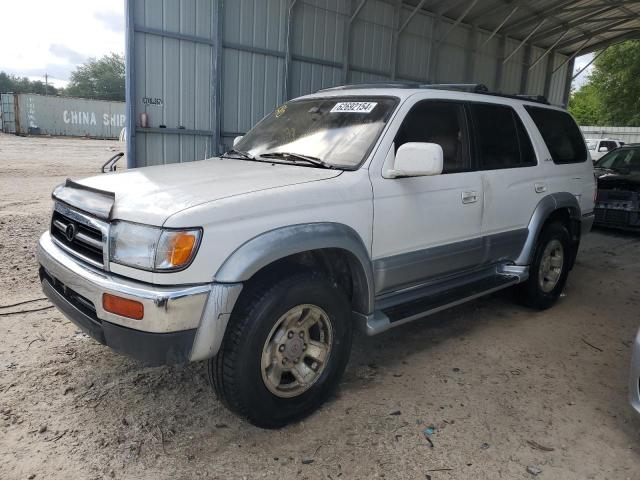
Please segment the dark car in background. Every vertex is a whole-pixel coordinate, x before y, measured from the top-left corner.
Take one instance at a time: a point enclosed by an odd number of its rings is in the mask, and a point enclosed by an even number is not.
[[[608,153],[595,163],[594,170],[598,185],[597,198],[595,206],[595,225],[630,230],[640,231],[640,144],[630,144],[618,148]]]

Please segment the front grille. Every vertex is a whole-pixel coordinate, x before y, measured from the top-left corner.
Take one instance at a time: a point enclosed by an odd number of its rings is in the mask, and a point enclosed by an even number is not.
[[[57,279],[49,274],[44,268],[41,268],[40,275],[41,280],[46,279],[49,283],[60,295],[94,321],[96,323],[100,325],[101,321],[97,316],[95,305],[92,301],[76,292],[65,285]]]
[[[103,234],[101,230],[87,221],[83,221],[81,215],[72,215],[71,211],[64,213],[56,208],[53,213],[51,225],[51,234],[55,241],[70,253],[95,266],[102,268],[104,265],[103,255],[104,247]]]
[[[595,208],[595,222],[599,224],[609,226],[624,227],[629,226],[630,216],[630,212],[624,210],[620,210],[600,208]]]

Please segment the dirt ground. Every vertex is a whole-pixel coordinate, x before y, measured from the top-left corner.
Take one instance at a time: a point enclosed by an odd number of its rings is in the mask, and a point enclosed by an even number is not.
[[[218,402],[206,380],[204,362],[178,367],[147,368],[94,342],[80,332],[53,308],[22,314],[13,312],[50,306],[46,299],[9,308],[0,307],[0,479],[187,478],[267,478],[520,479],[535,478],[526,467],[539,466],[541,479],[640,479],[640,417],[628,406],[626,388],[631,341],[640,323],[640,237],[597,230],[585,240],[563,297],[555,307],[540,314],[515,305],[508,292],[482,299],[372,338],[357,335],[351,360],[337,395],[309,419],[279,431],[260,430],[233,416]],[[52,188],[66,179],[91,175],[120,146],[117,142],[0,136],[0,299],[0,305],[41,298],[34,253],[38,235],[47,228]],[[431,447],[423,431],[433,426]]]

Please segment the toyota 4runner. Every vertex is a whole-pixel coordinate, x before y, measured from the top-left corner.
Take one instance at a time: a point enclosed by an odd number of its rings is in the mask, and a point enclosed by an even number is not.
[[[287,102],[268,115],[220,157],[190,163],[148,167],[67,182],[53,191],[54,206],[50,229],[39,239],[38,254],[42,287],[53,303],[88,335],[115,350],[147,362],[166,363],[206,360],[213,389],[227,406],[260,427],[278,427],[309,414],[323,402],[338,383],[348,361],[354,326],[370,336],[512,285],[525,305],[543,310],[557,301],[576,258],[580,239],[592,226],[595,188],[593,169],[582,134],[569,114],[538,99],[492,94],[478,87],[371,85],[336,87]]]

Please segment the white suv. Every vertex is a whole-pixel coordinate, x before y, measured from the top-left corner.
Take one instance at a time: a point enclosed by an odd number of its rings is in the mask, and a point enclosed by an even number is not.
[[[593,171],[580,131],[567,111],[528,99],[462,91],[462,86],[374,86],[333,88],[287,102],[265,118],[221,157],[191,163],[149,167],[68,182],[55,190],[51,228],[40,238],[38,252],[43,289],[53,303],[90,336],[118,351],[152,363],[208,360],[211,382],[219,397],[234,411],[263,427],[277,427],[309,414],[324,401],[339,381],[349,357],[354,325],[371,335],[513,285],[525,305],[546,309],[558,299],[574,262],[581,237],[592,227],[595,187]]]
[[[585,139],[586,144],[590,154],[592,160],[595,162],[609,152],[614,150],[619,147],[625,145],[625,143],[619,140],[606,138],[602,139]]]

